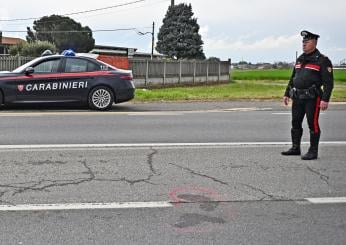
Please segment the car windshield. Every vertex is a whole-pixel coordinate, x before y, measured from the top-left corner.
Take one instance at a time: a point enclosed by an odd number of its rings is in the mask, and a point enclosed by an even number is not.
[[[24,64],[24,65],[21,66],[12,71],[12,72],[16,73],[20,73],[24,71],[24,69],[31,66],[35,63],[40,59],[42,58],[40,57],[37,58],[29,62]]]

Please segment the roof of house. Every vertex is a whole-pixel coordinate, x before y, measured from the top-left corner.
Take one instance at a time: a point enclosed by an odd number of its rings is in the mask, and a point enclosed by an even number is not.
[[[135,51],[134,56],[141,57],[150,57],[151,55],[151,53],[141,52],[136,52]],[[161,54],[157,53],[152,54],[154,55],[152,56],[160,58],[159,57],[163,58],[168,56],[166,55]]]
[[[99,45],[95,45],[93,50],[90,51],[90,53],[101,54],[119,55],[126,55],[134,53],[137,49],[135,48],[121,47],[115,46]]]
[[[99,54],[121,55],[128,55],[130,51],[131,52],[131,56],[140,58],[141,57],[150,57],[151,55],[151,53],[139,52],[138,53],[137,48],[132,48],[115,46],[99,45],[95,45],[93,50],[90,51],[90,53]],[[166,57],[166,55],[158,54],[159,53],[154,53],[153,57],[160,58]]]
[[[1,44],[12,45],[18,44],[19,43],[24,42],[26,41],[20,38],[8,37],[3,36],[2,39],[2,40]]]

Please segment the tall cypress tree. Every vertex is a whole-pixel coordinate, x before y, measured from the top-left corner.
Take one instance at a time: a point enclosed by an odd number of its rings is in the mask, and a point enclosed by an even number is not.
[[[167,55],[172,58],[181,59],[205,59],[205,55],[203,51],[203,42],[200,34],[199,33],[200,28],[197,22],[197,18],[193,18],[194,13],[193,13],[191,4],[187,5],[188,4],[180,3],[182,4],[171,6],[169,7],[158,34],[158,39],[156,47],[156,50],[161,53]]]

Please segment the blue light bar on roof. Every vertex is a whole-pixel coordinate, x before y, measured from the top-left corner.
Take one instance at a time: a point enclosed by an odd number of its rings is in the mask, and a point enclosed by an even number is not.
[[[76,56],[75,52],[71,49],[66,49],[68,50],[64,50],[62,53],[62,55],[67,56]]]

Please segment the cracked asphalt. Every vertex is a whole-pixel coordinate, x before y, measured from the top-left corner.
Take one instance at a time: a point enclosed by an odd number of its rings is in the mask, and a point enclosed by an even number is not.
[[[278,144],[265,145],[191,146],[141,146],[86,148],[80,147],[64,148],[0,149],[0,205],[75,203],[144,202],[170,201],[174,207],[155,208],[100,210],[26,211],[9,212],[0,211],[0,244],[315,244],[343,244],[346,239],[346,204],[310,204],[303,198],[318,197],[346,197],[345,143],[321,144],[319,160],[313,161],[303,161],[298,157],[282,157],[280,152],[289,146]],[[56,115],[31,116],[32,110],[16,111],[3,113],[21,113],[21,116],[1,117],[1,145],[23,144],[122,143],[163,142],[163,137],[168,142],[269,142],[288,141],[289,115],[276,115],[275,112],[283,112],[265,104],[266,110],[244,111],[211,111],[197,104],[187,106],[195,108],[196,113],[142,115],[112,114],[86,115],[63,113]],[[322,141],[340,141],[345,139],[345,110],[340,106],[321,115]],[[237,104],[233,107],[249,108],[250,104]],[[108,122],[107,131],[98,130]],[[161,129],[160,124],[169,122],[169,126]],[[136,108],[150,108],[150,103]],[[163,105],[160,111],[164,112],[169,105]],[[127,132],[129,139],[123,140]],[[231,109],[231,104],[227,104],[227,109]],[[154,103],[153,108],[161,107]],[[135,126],[135,133],[130,131]],[[304,152],[308,145],[303,145]],[[174,104],[173,109],[179,106]]]
[[[288,146],[265,146],[189,147],[137,147],[129,148],[77,149],[1,150],[1,165],[0,202],[12,204],[35,203],[61,203],[63,197],[64,202],[72,203],[89,202],[114,202],[167,201],[169,192],[179,186],[196,186],[213,189],[219,193],[218,200],[222,202],[276,200],[287,201],[299,201],[307,197],[322,196],[345,196],[346,184],[344,178],[345,171],[344,162],[344,145],[321,146],[321,153],[325,156],[317,161],[306,162],[296,157],[282,158],[279,152]]]

